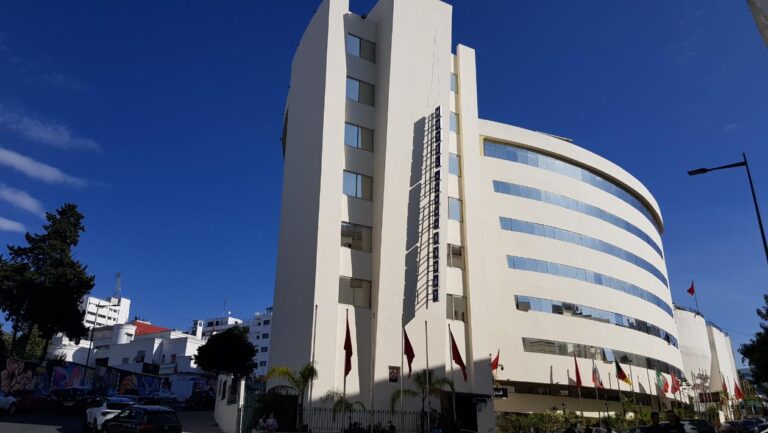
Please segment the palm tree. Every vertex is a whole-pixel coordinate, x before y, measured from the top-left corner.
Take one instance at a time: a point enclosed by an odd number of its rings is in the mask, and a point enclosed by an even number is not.
[[[269,390],[287,389],[298,393],[297,418],[297,424],[296,428],[299,429],[303,427],[303,411],[304,397],[309,386],[318,376],[318,372],[311,361],[296,372],[288,367],[280,366],[270,368],[267,374],[267,379],[279,378],[288,383],[284,385],[277,385]]]
[[[412,380],[417,389],[398,389],[391,395],[390,402],[390,409],[394,411],[399,400],[405,397],[421,397],[421,425],[422,432],[424,429],[424,415],[426,412],[426,400],[432,396],[439,396],[446,386],[454,392],[454,385],[451,379],[443,377],[435,377],[431,372],[429,375],[429,384],[427,378],[428,378],[426,370],[413,373]]]
[[[353,402],[347,399],[343,393],[337,390],[329,390],[321,400],[332,403],[332,411],[335,419],[336,414],[340,412],[350,412],[356,409],[366,410],[365,406],[362,402],[358,401]]]

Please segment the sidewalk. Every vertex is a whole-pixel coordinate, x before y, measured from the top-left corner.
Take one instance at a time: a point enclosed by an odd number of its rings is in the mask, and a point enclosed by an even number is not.
[[[217,425],[214,420],[213,411],[179,411],[178,414],[182,424],[184,433],[222,433],[222,432]]]

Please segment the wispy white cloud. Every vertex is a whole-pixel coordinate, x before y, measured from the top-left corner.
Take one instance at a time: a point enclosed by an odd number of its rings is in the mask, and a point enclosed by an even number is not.
[[[78,178],[67,174],[57,168],[37,161],[33,159],[15,152],[0,147],[0,166],[5,166],[20,172],[31,178],[48,183],[65,184],[76,186],[85,186],[88,182],[84,179]]]
[[[22,223],[1,217],[0,218],[0,231],[6,231],[19,233],[23,233],[27,231],[25,226]]]
[[[100,150],[100,146],[93,140],[75,135],[67,126],[35,116],[11,108],[0,103],[0,126],[12,131],[33,142],[39,143],[63,149],[73,149]]]
[[[725,125],[724,125],[723,129],[725,130],[723,131],[729,131],[737,128],[741,126],[741,123],[729,123]]]
[[[4,200],[14,206],[44,218],[45,213],[43,206],[39,201],[24,191],[15,189],[4,184],[0,183],[0,200]]]

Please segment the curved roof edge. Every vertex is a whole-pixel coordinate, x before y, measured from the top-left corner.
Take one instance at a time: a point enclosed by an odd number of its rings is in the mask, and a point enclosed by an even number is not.
[[[650,209],[657,222],[662,234],[664,231],[664,223],[658,203],[651,193],[638,179],[616,164],[586,149],[571,143],[565,140],[546,133],[534,131],[511,125],[479,118],[479,130],[481,136],[506,140],[548,153],[559,156],[604,175],[608,178],[625,187]]]

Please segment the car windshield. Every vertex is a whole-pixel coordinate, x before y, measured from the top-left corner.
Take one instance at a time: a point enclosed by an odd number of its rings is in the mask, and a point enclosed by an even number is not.
[[[175,425],[179,424],[178,418],[175,413],[171,412],[151,412],[147,414],[146,420],[148,424],[155,425]]]
[[[121,402],[107,402],[105,407],[109,410],[115,410],[119,411],[131,406],[132,405],[131,403]]]

